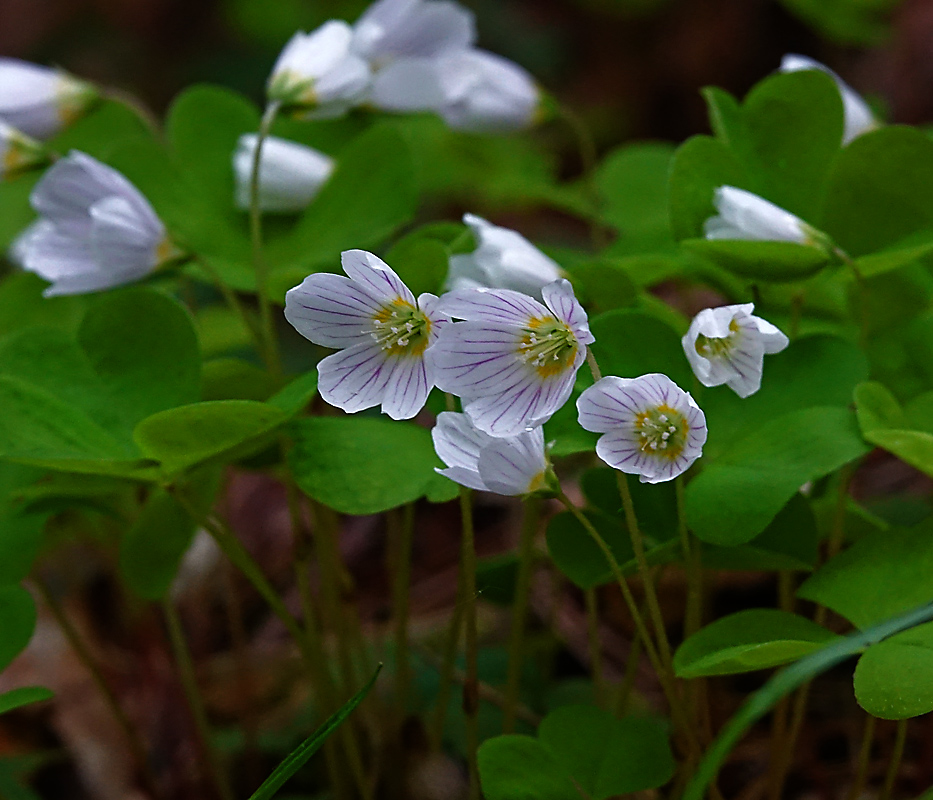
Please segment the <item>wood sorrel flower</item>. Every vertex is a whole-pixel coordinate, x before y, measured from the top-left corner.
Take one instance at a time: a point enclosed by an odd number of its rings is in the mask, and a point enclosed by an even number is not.
[[[46,139],[80,116],[98,96],[92,85],[61,71],[11,58],[0,58],[0,119],[23,133],[38,139]]]
[[[325,118],[340,116],[364,98],[370,85],[371,73],[366,61],[351,50],[352,30],[346,22],[332,19],[310,34],[296,32],[281,53],[274,66],[267,85],[267,98],[286,106],[306,107],[314,118]]]
[[[467,321],[446,326],[432,351],[437,387],[462,397],[465,412],[478,429],[495,437],[516,436],[527,428],[541,425],[566,402],[572,390],[576,373],[586,356],[586,345],[595,340],[588,327],[586,313],[575,297],[569,281],[557,280],[542,289],[544,305],[528,296],[512,290],[470,289],[453,291],[441,297],[440,308],[443,313]]]
[[[467,214],[462,219],[472,230],[478,242],[478,247],[472,254],[451,256],[447,285],[450,290],[483,287],[516,290],[540,299],[542,287],[562,277],[559,265],[539,250],[516,231],[494,225],[475,215]]]
[[[839,90],[843,104],[844,114],[844,129],[842,142],[843,146],[863,134],[879,127],[879,123],[863,98],[856,92],[836,73],[823,64],[808,57],[796,54],[788,54],[783,57],[780,68],[781,72],[791,72],[805,70],[818,70],[829,74],[835,81]]]
[[[431,57],[447,51],[467,49],[476,41],[475,21],[472,12],[454,2],[447,0],[378,0],[369,7],[353,26],[353,50],[368,61],[373,69],[378,69],[399,58],[410,57]]]
[[[798,217],[753,193],[731,186],[722,186],[715,189],[714,204],[720,215],[706,219],[704,226],[706,239],[733,239],[767,241],[783,241],[814,246],[819,243],[821,234]]]
[[[442,412],[438,417],[432,435],[437,455],[449,466],[445,469],[436,468],[437,472],[464,486],[474,489],[512,496],[521,496],[539,492],[548,492],[554,480],[546,458],[543,429],[539,427],[527,430],[514,437],[495,438],[477,429],[464,413]]]
[[[432,111],[440,115],[452,129],[476,132],[506,132],[525,128],[534,123],[538,115],[541,99],[540,92],[529,74],[515,63],[489,52],[473,48],[444,53],[434,58],[413,58],[399,59],[380,71],[374,79],[371,100],[377,108],[390,111]]]
[[[351,413],[381,404],[381,411],[394,419],[412,418],[422,408],[435,381],[431,360],[426,357],[447,318],[438,312],[436,296],[425,293],[417,299],[391,268],[375,255],[360,249],[342,253],[342,265],[347,277],[329,273],[314,273],[286,294],[285,317],[301,334],[316,344],[342,350],[321,360],[318,365],[320,394],[326,402]]]
[[[140,280],[162,264],[179,255],[167,237],[165,227],[143,195],[119,172],[81,152],[74,151],[54,164],[35,187],[30,199],[40,218],[15,245],[24,268],[53,283],[44,291],[45,296],[88,293]]]
[[[0,179],[12,176],[36,166],[45,164],[49,159],[48,155],[40,143],[0,120]]]
[[[577,400],[580,425],[587,430],[604,434],[597,442],[596,453],[609,466],[629,474],[638,474],[642,483],[656,483],[670,480],[684,472],[701,454],[707,435],[705,416],[690,396],[663,374],[651,373],[630,380],[611,376],[602,379],[584,391]]]
[[[684,351],[695,374],[702,384],[709,387],[725,384],[743,398],[757,392],[761,384],[764,355],[780,352],[788,345],[789,340],[780,330],[765,320],[752,315],[755,305],[750,303],[705,309],[694,318],[687,333],[682,339]]]
[[[332,158],[310,147],[276,137],[266,137],[262,150],[260,167],[259,206],[261,210],[271,212],[296,212],[305,208],[317,194],[334,170],[335,163]],[[233,165],[235,180],[235,200],[238,208],[248,210],[250,205],[251,181],[254,156],[258,138],[258,134],[245,134],[240,137],[233,155]]]

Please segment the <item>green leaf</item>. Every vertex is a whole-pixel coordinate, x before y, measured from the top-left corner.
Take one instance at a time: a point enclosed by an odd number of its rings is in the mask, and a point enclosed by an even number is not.
[[[548,714],[539,726],[537,739],[554,753],[555,760],[593,800],[598,800],[659,787],[668,782],[673,775],[675,766],[667,735],[657,721],[632,716],[618,719],[607,711],[591,706],[576,705],[562,707]]]
[[[602,374],[631,378],[648,373],[659,372],[665,374],[682,387],[691,387],[693,379],[692,373],[683,351],[679,336],[671,326],[646,313],[638,311],[616,310],[601,314],[590,321],[590,328],[596,340],[591,347]],[[642,342],[650,342],[650,346],[637,346]]]
[[[248,455],[267,445],[277,430],[291,416],[286,412],[270,404],[241,400],[228,400],[198,403],[164,411],[143,420],[134,430],[134,438],[140,449],[146,456],[160,462],[163,473],[170,476],[209,462],[228,461]]]
[[[805,279],[817,273],[830,263],[830,255],[818,247],[787,242],[727,240],[689,239],[681,243],[687,250],[705,258],[733,273],[749,279],[776,282],[789,282]]]
[[[326,740],[344,721],[362,701],[374,685],[382,667],[381,663],[372,677],[365,686],[316,730],[314,734],[297,747],[273,772],[251,796],[249,800],[270,800],[292,775],[296,773],[320,748]]]
[[[854,396],[857,417],[861,431],[865,434],[881,429],[907,427],[905,415],[896,398],[879,382],[872,381],[859,384],[855,389]]]
[[[699,539],[715,544],[730,545],[748,542],[764,530],[774,517],[804,483],[819,478],[869,452],[857,430],[854,414],[845,408],[817,407],[792,412],[778,417],[733,445],[689,484],[686,491],[686,512],[688,523]]]
[[[301,413],[315,397],[317,393],[317,386],[318,374],[316,370],[312,370],[302,375],[297,377],[269,399],[268,404],[280,409],[292,416]]]
[[[123,141],[143,137],[152,138],[154,134],[137,112],[121,102],[104,99],[95,105],[91,110],[48,141],[48,146],[52,152],[66,153],[70,150],[77,149],[99,159],[106,159],[115,146]]]
[[[416,297],[425,292],[436,294],[440,293],[449,269],[449,251],[447,246],[437,239],[425,238],[417,233],[413,236],[401,239],[386,253],[385,260],[398,274]]]
[[[273,299],[283,303],[284,292],[301,281],[307,273],[325,266],[336,267],[341,251],[356,248],[370,248],[380,243],[414,216],[417,200],[412,154],[394,126],[387,124],[374,127],[359,137],[341,153],[336,170],[315,200],[299,218],[290,234],[270,244],[267,259],[276,267],[271,277]]]
[[[903,461],[928,475],[933,477],[933,435],[922,431],[880,429],[866,433],[865,437],[867,441],[890,452]]]
[[[724,184],[755,191],[749,184],[742,166],[735,154],[719,140],[706,136],[694,136],[686,141],[676,152],[671,166],[670,185],[670,217],[675,240],[695,238],[702,235],[704,221],[717,213],[713,203],[715,189]]]
[[[905,242],[901,245],[863,256],[854,261],[860,275],[864,278],[872,278],[898,269],[928,256],[933,250],[933,240],[917,244]]]
[[[293,424],[294,445],[289,455],[289,461],[299,487],[312,498],[342,513],[360,515],[380,513],[413,501],[422,496],[434,482],[435,468],[443,466],[435,454],[430,432],[414,424],[372,418],[349,417],[318,417],[298,420]]]
[[[737,714],[726,724],[702,759],[684,793],[683,800],[702,800],[706,790],[733,748],[748,728],[765,715],[779,700],[804,683],[848,658],[889,637],[933,619],[933,604],[928,604],[893,618],[889,618],[867,631],[851,635],[828,644],[779,672],[761,689],[749,698]]]
[[[546,537],[549,554],[557,567],[575,584],[581,588],[588,589],[614,581],[610,566],[602,552],[578,520],[569,511],[552,516],[547,528]],[[606,542],[620,564],[630,561],[634,556],[627,531],[618,520],[597,511],[586,511],[586,516]]]
[[[95,371],[124,420],[127,432],[131,432],[139,421],[155,413],[197,400],[200,389],[200,357],[196,335],[190,315],[180,303],[158,292],[143,288],[130,288],[104,295],[91,306],[78,331],[78,340],[84,349]]]
[[[580,795],[571,779],[556,761],[555,755],[549,748],[530,736],[506,735],[488,739],[481,744],[477,753],[483,794],[487,800],[579,800]]]
[[[687,639],[677,650],[674,659],[675,672],[679,677],[686,678],[741,673],[778,666],[798,659],[837,637],[831,632],[804,617],[776,609],[752,609],[739,612],[715,621]]]
[[[864,629],[880,620],[933,600],[933,523],[925,522],[909,530],[893,530],[864,538],[831,560],[802,584],[798,591],[798,596],[828,607],[845,617],[858,627]]]
[[[573,267],[574,288],[578,299],[585,304],[590,314],[601,313],[616,309],[629,308],[637,304],[639,295],[638,289],[624,266],[625,259],[600,259],[581,263]]]
[[[160,488],[152,493],[140,514],[124,535],[120,550],[120,571],[127,585],[143,599],[156,600],[164,596],[169,589],[177,571],[181,558],[190,544],[195,528],[195,523],[185,511],[172,497]]]
[[[47,514],[0,512],[0,586],[19,582],[27,577],[42,545]]]
[[[0,281],[0,337],[24,328],[36,326],[56,326],[71,331],[76,329],[85,309],[86,298],[82,296],[43,297],[42,292],[49,284],[34,274],[22,271],[6,274]],[[0,207],[3,207],[2,197],[0,199]]]
[[[45,701],[54,698],[54,693],[45,687],[33,686],[14,689],[6,692],[0,695],[0,714],[6,713],[26,705]]]
[[[858,257],[890,247],[918,231],[933,227],[933,141],[919,130],[900,126],[889,126],[862,135],[849,144],[837,157],[829,178],[822,227],[850,256]]]
[[[858,0],[781,0],[785,6],[807,24],[813,28],[824,38],[838,44],[866,46],[880,45],[890,34],[890,14],[899,4],[888,0],[871,0],[865,3]]]
[[[0,670],[5,669],[10,663],[28,644],[35,628],[36,620],[36,608],[31,595],[26,589],[18,585],[0,586],[0,617],[3,621],[0,631]]]
[[[0,252],[6,252],[15,239],[36,217],[29,201],[30,195],[40,176],[36,173],[27,173],[8,180],[0,181],[0,208],[3,212],[0,216]]]
[[[933,624],[928,623],[911,629],[871,646],[860,658],[855,670],[854,683],[856,698],[863,709],[879,719],[903,720],[933,711]]]

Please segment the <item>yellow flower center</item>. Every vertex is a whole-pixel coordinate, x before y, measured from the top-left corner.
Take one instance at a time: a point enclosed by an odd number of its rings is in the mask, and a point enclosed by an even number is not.
[[[639,446],[642,452],[652,455],[661,456],[672,461],[678,457],[684,449],[689,432],[689,424],[682,413],[665,404],[640,412],[636,417],[635,427],[640,439]]]
[[[431,320],[413,304],[399,297],[384,306],[373,319],[374,330],[371,335],[381,348],[393,355],[419,356],[427,349],[432,326]]]
[[[522,361],[531,365],[543,379],[563,372],[572,365],[579,346],[575,335],[568,325],[550,316],[529,319],[519,346],[519,355]]]
[[[730,335],[723,337],[708,337],[702,334],[698,335],[695,345],[696,352],[703,357],[711,360],[721,358],[729,354],[735,346],[739,338],[740,329],[734,318],[729,324]]]

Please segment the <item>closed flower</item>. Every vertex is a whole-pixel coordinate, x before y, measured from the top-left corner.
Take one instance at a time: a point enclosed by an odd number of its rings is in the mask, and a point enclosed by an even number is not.
[[[97,93],[91,85],[64,72],[12,58],[0,58],[0,120],[31,137],[42,140],[54,135],[82,114],[97,97]]]

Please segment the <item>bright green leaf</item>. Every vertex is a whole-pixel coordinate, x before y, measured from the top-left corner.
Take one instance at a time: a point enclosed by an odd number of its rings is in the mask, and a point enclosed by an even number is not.
[[[861,656],[855,670],[854,683],[856,698],[863,709],[879,719],[903,720],[933,711],[933,624],[927,623],[873,645]]]
[[[580,795],[571,779],[556,761],[555,755],[549,748],[530,736],[508,735],[494,737],[483,742],[477,752],[483,793],[487,800],[579,800]]]
[[[774,282],[785,282],[805,279],[822,270],[830,261],[830,255],[817,247],[787,242],[764,241],[688,239],[681,244],[689,251],[706,258],[727,270],[745,278]]]
[[[0,695],[0,714],[6,713],[26,705],[45,701],[54,698],[54,693],[45,687],[33,686],[14,689],[6,692]]]

